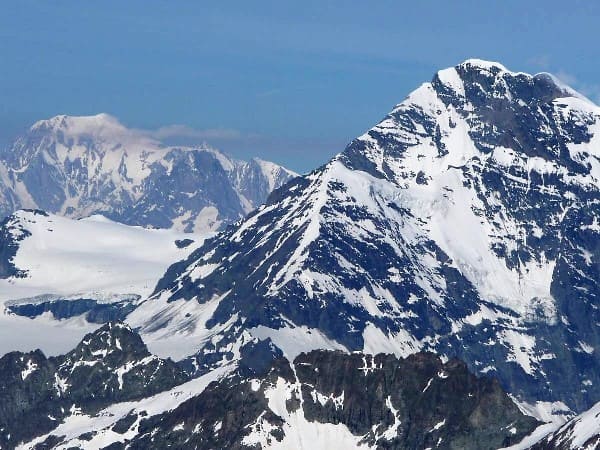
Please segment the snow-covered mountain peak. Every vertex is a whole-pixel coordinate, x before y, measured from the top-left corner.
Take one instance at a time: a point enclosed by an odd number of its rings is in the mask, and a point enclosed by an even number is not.
[[[426,231],[485,297],[523,314],[534,297],[543,305],[547,319],[554,322],[551,287],[554,257],[549,249],[540,252],[539,242],[548,238],[548,230],[556,227],[570,208],[579,208],[597,194],[600,181],[600,108],[581,99],[578,94],[545,74],[531,75],[509,71],[499,64],[469,60],[454,67],[438,72],[430,83],[425,83],[412,93],[378,124],[348,146],[338,158],[346,167],[367,172],[373,176],[390,181],[399,188],[397,199],[423,223]],[[543,203],[564,194],[551,213],[541,216],[535,214]]]
[[[485,60],[476,58],[470,58],[457,65],[460,67],[472,67],[476,68],[490,71],[494,72],[503,71],[508,71],[508,69],[502,64],[498,62],[494,61]]]
[[[59,129],[66,130],[71,128],[80,129],[87,127],[93,127],[94,129],[102,127],[106,127],[125,128],[119,121],[117,118],[107,113],[100,113],[95,115],[83,116],[74,116],[62,114],[46,119],[39,120],[31,126],[30,130],[43,129]]]
[[[493,91],[497,97],[503,92],[506,96],[520,98],[524,95],[523,85],[535,85],[537,92],[532,98],[538,97],[538,100],[547,101],[549,95],[580,98],[585,100],[585,97],[550,73],[544,72],[533,75],[525,72],[516,72],[508,69],[500,63],[478,59],[469,59],[454,66],[438,71],[430,84],[435,85],[439,80],[445,85],[454,88],[465,96],[464,84],[470,84],[477,83],[482,91]]]
[[[477,59],[468,59],[458,65],[440,70],[434,75],[434,80],[438,79],[445,85],[464,95],[463,75],[468,75],[472,76],[477,75],[496,78],[500,78],[505,75],[514,75],[514,73],[509,71],[506,67],[499,63]],[[432,83],[425,83],[425,86],[429,86]]]
[[[439,71],[430,82],[424,84],[414,91],[377,125],[349,145],[340,157],[348,167],[365,170],[373,175],[390,179],[402,184],[419,174],[420,181],[434,178],[451,167],[459,167],[475,159],[482,167],[489,163],[507,166],[519,165],[539,173],[562,171],[566,174],[591,174],[589,181],[597,182],[600,178],[600,108],[580,94],[549,74],[530,75],[525,73],[508,71],[504,66],[479,60],[468,60],[456,66]],[[581,179],[570,178],[575,182],[587,182]]]
[[[549,77],[510,72],[497,65],[468,61],[423,84],[382,120],[324,166],[285,185],[269,198],[266,204],[230,230],[209,241],[182,264],[172,267],[158,285],[155,297],[142,306],[132,324],[146,329],[141,311],[161,309],[167,330],[160,337],[180,328],[173,311],[192,298],[213,315],[198,315],[202,336],[247,328],[257,338],[269,337],[287,354],[322,346],[374,352],[384,349],[402,356],[424,348],[463,358],[479,373],[493,372],[518,396],[527,399],[561,400],[573,408],[587,407],[594,398],[591,392],[600,381],[592,369],[600,341],[588,342],[595,335],[596,306],[600,233],[600,113],[578,97],[570,97]],[[567,377],[559,378],[554,368],[566,344],[575,362]]]
[[[101,139],[107,142],[120,143],[115,141],[121,141],[126,137],[130,142],[136,140],[150,147],[158,147],[160,143],[135,130],[131,130],[122,125],[117,118],[106,113],[100,113],[100,114],[88,116],[76,116],[60,115],[47,119],[38,121],[30,128],[30,132],[35,133],[43,133],[63,140],[72,139]]]

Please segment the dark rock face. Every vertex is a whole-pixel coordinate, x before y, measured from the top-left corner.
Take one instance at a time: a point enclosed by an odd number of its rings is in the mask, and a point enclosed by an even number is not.
[[[521,414],[496,381],[476,378],[458,360],[443,364],[432,354],[418,354],[401,361],[389,355],[344,354],[340,352],[316,351],[296,357],[292,368],[284,359],[274,358],[268,369],[258,373],[250,380],[239,373],[210,385],[202,394],[189,400],[170,412],[140,421],[139,436],[126,444],[126,448],[160,448],[170,445],[180,448],[255,448],[286,439],[286,417],[270,409],[276,395],[288,395],[284,400],[286,414],[301,414],[306,421],[324,424],[343,424],[356,438],[356,442],[383,449],[415,449],[428,447],[446,449],[494,449],[517,442],[535,427],[537,421]],[[287,386],[277,394],[277,386]]]
[[[0,359],[0,448],[11,449],[20,443],[49,432],[61,423],[62,419],[76,411],[88,414],[93,414],[112,403],[140,399],[170,388],[187,380],[181,369],[170,360],[163,360],[150,354],[139,336],[123,325],[111,323],[88,335],[75,349],[64,356],[47,358],[39,351],[27,353],[11,352]],[[53,444],[48,443],[46,448],[51,448]]]
[[[101,114],[96,116],[82,117],[59,116],[36,123],[29,131],[0,153],[0,162],[6,170],[6,176],[0,176],[0,217],[7,216],[33,200],[38,208],[51,212],[77,218],[94,214],[101,214],[115,221],[132,225],[160,228],[176,227],[182,231],[214,230],[238,220],[264,201],[270,192],[290,180],[295,174],[277,165],[257,159],[247,162],[235,160],[209,147],[195,148],[167,147],[132,130],[127,129],[111,116]]]
[[[23,277],[27,274],[15,266],[13,260],[19,248],[19,242],[31,235],[29,231],[23,227],[21,223],[13,217],[8,216],[0,224],[0,278],[19,277]],[[46,212],[39,210],[24,210],[35,215],[40,215],[47,216]]]
[[[535,425],[535,420],[520,413],[516,406],[506,395],[494,379],[478,379],[469,373],[465,365],[456,359],[444,364],[431,354],[415,354],[402,361],[390,355],[368,356],[357,354],[341,357],[339,353],[313,352],[307,355],[300,355],[295,361],[298,378],[302,381],[305,414],[307,419],[346,424],[353,434],[364,436],[364,441],[386,448],[454,448],[475,449],[496,448],[517,442]],[[310,394],[314,390],[328,397],[343,398],[343,407],[338,406],[329,399],[324,405]],[[396,437],[390,440],[377,438],[396,423],[399,419]]]
[[[401,355],[423,349],[465,361],[472,372],[496,376],[504,388],[524,401],[562,401],[575,411],[583,411],[600,399],[600,347],[598,302],[600,271],[600,141],[594,132],[600,123],[600,110],[548,76],[512,73],[497,64],[471,60],[441,72],[398,105],[382,122],[354,141],[330,163],[272,193],[266,204],[195,251],[188,259],[172,266],[157,286],[156,297],[168,296],[170,302],[189,300],[205,303],[223,296],[207,326],[217,329],[237,318],[229,333],[262,326],[277,330],[302,326],[320,331],[327,339],[355,352],[381,344]],[[212,346],[204,354],[215,354]]]
[[[47,301],[33,301],[30,303],[24,300],[14,303],[7,302],[6,309],[12,313],[18,315],[31,318],[37,317],[45,313],[50,312],[55,319],[59,320],[84,315],[87,322],[101,324],[111,322],[123,321],[127,315],[135,309],[135,302],[140,299],[140,295],[130,296],[126,299],[109,303],[104,303],[100,302],[96,299],[88,299],[84,298],[76,299],[59,299],[54,298]]]
[[[175,245],[179,248],[185,248],[194,243],[194,240],[190,239],[180,239],[182,240],[177,240],[175,241]]]
[[[175,363],[149,355],[140,337],[123,325],[111,323],[90,334],[70,353],[56,358],[47,358],[39,351],[28,353],[13,352],[0,359],[0,446],[9,450],[40,435],[35,449],[83,447],[100,433],[110,430],[105,448],[118,449],[178,448],[183,449],[254,449],[285,442],[289,449],[299,446],[293,439],[311,440],[301,424],[342,426],[357,447],[361,444],[380,449],[413,449],[430,447],[444,449],[493,449],[517,442],[538,425],[536,420],[522,414],[494,379],[473,377],[463,363],[456,360],[443,363],[433,354],[419,353],[402,360],[390,355],[370,355],[319,350],[299,355],[291,364],[271,341],[251,341],[242,346],[234,370],[219,377],[174,408],[157,403],[151,413],[138,406],[110,422],[105,407],[115,403],[142,399],[177,386],[188,379]],[[53,431],[63,420],[74,414],[87,414],[90,418],[89,425],[70,438]]]

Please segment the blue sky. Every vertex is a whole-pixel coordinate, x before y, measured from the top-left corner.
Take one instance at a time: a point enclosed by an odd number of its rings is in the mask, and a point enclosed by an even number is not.
[[[83,115],[108,112],[128,126],[147,129],[163,128],[160,133],[174,142],[208,141],[237,157],[262,156],[301,171],[309,170],[343,149],[347,142],[370,127],[419,84],[430,79],[435,71],[471,57],[500,61],[510,69],[531,72],[550,71],[598,102],[600,98],[600,49],[597,32],[600,21],[600,2],[585,1],[419,2],[386,1],[368,2],[320,1],[287,2],[121,1],[0,1],[0,143],[4,143],[38,119],[60,114]]]

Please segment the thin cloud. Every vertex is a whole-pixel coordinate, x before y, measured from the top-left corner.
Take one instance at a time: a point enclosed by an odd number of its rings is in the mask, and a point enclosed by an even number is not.
[[[276,96],[282,93],[283,91],[282,89],[278,88],[268,90],[259,92],[255,96],[259,98],[267,97],[271,97]]]
[[[574,87],[578,85],[578,81],[576,77],[573,75],[563,70],[561,70],[553,74],[559,79],[559,80],[565,84],[569,85]]]
[[[166,126],[153,130],[135,130],[139,133],[151,138],[161,141],[176,139],[191,140],[210,140],[214,139],[223,140],[237,140],[246,137],[243,133],[236,129],[224,128],[220,128],[198,129],[190,127],[186,125],[175,124]]]
[[[576,76],[564,70],[560,70],[554,74],[560,81],[572,87],[589,99],[597,104],[600,104],[600,84],[590,83],[581,82]]]
[[[242,131],[232,128],[215,128],[197,129],[186,125],[176,124],[153,129],[134,129],[130,132],[159,142],[166,145],[192,147],[197,146],[209,146],[220,150],[236,158],[247,160],[255,156],[284,165],[292,170],[304,172],[314,169],[324,163],[335,154],[343,149],[350,139],[346,137],[281,137]]]
[[[532,57],[528,60],[529,64],[530,64],[538,68],[538,69],[545,70],[550,66],[550,58],[546,55],[540,55]]]
[[[263,141],[268,140],[268,138],[260,134],[251,132],[246,132],[232,128],[195,128],[181,124],[175,124],[164,126],[154,129],[134,129],[130,131],[136,135],[144,137],[167,146],[181,146],[185,147],[208,146],[216,148],[228,152],[232,150],[237,153],[237,149],[243,150],[250,148],[258,148]],[[249,157],[256,156],[255,154],[251,154]]]

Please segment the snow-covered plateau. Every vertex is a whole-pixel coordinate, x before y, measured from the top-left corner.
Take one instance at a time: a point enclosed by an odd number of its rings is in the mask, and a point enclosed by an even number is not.
[[[183,258],[200,245],[209,234],[195,234],[130,226],[117,223],[98,215],[76,220],[36,210],[19,210],[0,223],[1,240],[0,245],[1,262],[0,285],[0,353],[15,350],[33,350],[40,347],[46,354],[54,355],[70,350],[85,334],[98,326],[102,321],[91,322],[83,317],[96,303],[99,307],[114,305],[127,306],[136,304],[152,292],[158,279],[171,264]],[[69,310],[65,305],[78,306],[79,309]]]

